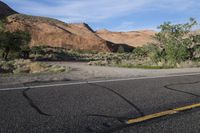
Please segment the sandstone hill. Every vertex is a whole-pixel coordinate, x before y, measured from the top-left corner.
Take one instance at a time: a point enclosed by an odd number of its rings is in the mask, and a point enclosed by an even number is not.
[[[68,49],[87,50],[99,51],[104,52],[114,52],[118,50],[119,46],[120,46],[124,47],[125,51],[130,51],[134,48],[127,45],[121,44],[123,45],[117,45],[105,40],[101,38],[97,35],[95,33],[88,25],[84,23],[70,24],[65,23],[55,19],[43,17],[33,16],[22,14],[20,14],[13,10],[7,5],[1,1],[0,2],[0,13],[1,17],[6,17],[6,30],[9,31],[13,32],[17,30],[25,31],[30,33],[32,38],[30,44],[30,46],[43,46],[60,47]]]
[[[123,32],[113,32],[106,30],[93,31],[87,24],[83,23],[75,23],[69,24],[55,19],[43,17],[33,16],[18,13],[12,9],[6,4],[0,0],[0,18],[6,18],[7,22],[6,29],[12,32],[18,30],[26,31],[30,33],[32,38],[29,46],[43,46],[60,47],[68,49],[89,50],[99,51],[104,52],[115,52],[120,48],[118,47],[123,47],[126,52],[132,51],[135,47],[139,47],[154,41],[152,37],[155,33],[154,31],[145,30],[141,31]]]
[[[110,31],[103,29],[105,30],[102,30],[96,31],[96,34],[102,38],[113,43],[118,44],[126,44],[130,46],[136,47],[140,47],[144,45],[146,45],[150,43],[154,42],[154,40],[152,36],[155,35],[156,32],[155,31],[147,30],[136,31],[124,32],[114,32]]]
[[[32,35],[32,39],[30,45],[33,46],[45,46],[58,47],[62,47],[68,49],[74,49],[89,50],[106,51],[110,51],[109,46],[109,45],[113,45],[97,36],[89,29],[88,29],[86,24],[67,24],[60,21],[48,18],[31,16],[19,14],[13,14],[15,15],[8,16],[7,19],[8,25],[7,23],[6,29],[10,31],[20,30],[24,31],[28,31]]]

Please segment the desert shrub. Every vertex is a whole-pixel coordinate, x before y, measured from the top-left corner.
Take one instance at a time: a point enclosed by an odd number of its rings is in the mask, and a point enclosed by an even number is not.
[[[177,45],[172,42],[173,43],[170,43],[165,46],[166,58],[169,63],[173,64],[180,63],[182,61],[184,61],[189,58],[189,51],[187,50],[187,46],[183,45]]]
[[[0,19],[0,32],[4,31],[5,29],[5,20],[4,19]]]
[[[44,47],[40,46],[35,46],[31,47],[31,53],[36,55],[39,54],[45,54]]]
[[[54,65],[50,65],[45,63],[37,62],[32,62],[31,60],[17,59],[19,60],[7,61],[0,61],[0,73],[12,73],[16,74],[27,73],[53,73],[66,72],[70,70],[70,68],[64,66]]]
[[[117,64],[121,64],[123,59],[123,57],[119,55],[122,55],[120,54],[118,55],[117,53],[116,55],[112,57],[112,63]]]
[[[26,60],[20,59],[18,60],[14,60],[13,66],[14,66],[13,74],[14,72],[14,74],[25,73],[31,73],[30,65],[32,64],[31,60]]]
[[[178,64],[177,65],[178,68],[189,68],[196,67],[200,67],[200,62],[198,61],[186,60],[188,61],[184,61]]]
[[[144,48],[146,52],[147,55],[151,60],[152,61],[155,63],[157,63],[161,61],[163,59],[164,59],[165,54],[163,50],[157,46],[152,44],[151,44],[144,46]]]
[[[147,69],[169,69],[174,67],[168,66],[162,66],[152,65],[138,64],[121,64],[120,67],[129,68],[134,68]]]
[[[137,47],[139,48],[135,48],[133,51],[133,54],[137,57],[147,57],[148,52],[147,54],[148,51],[144,48],[146,47]]]
[[[160,57],[161,59],[162,53],[162,48],[161,50],[158,46],[151,44],[147,44],[149,45],[146,45],[142,47],[135,48],[133,51],[133,55],[140,58],[144,58],[142,59],[149,57],[153,62],[157,62],[161,60]]]
[[[64,58],[61,56],[64,56],[63,52],[64,51],[59,48],[55,48],[46,46],[33,46],[30,51],[31,55],[31,59],[32,58],[36,60],[60,60],[60,58]]]
[[[8,61],[0,61],[0,73],[12,73],[14,68],[14,67],[13,63],[15,62],[11,61],[7,62]]]
[[[66,71],[66,67],[62,66],[54,65],[55,66],[51,66],[51,68],[47,71],[50,72],[58,73],[61,72],[65,72]]]
[[[197,46],[194,50],[193,55],[194,59],[199,60],[200,58],[200,46]]]
[[[125,50],[123,46],[119,46],[117,50],[117,53],[125,53]]]
[[[91,61],[87,64],[89,65],[93,65],[102,66],[106,66],[110,65],[108,61],[104,60],[106,61]]]
[[[24,59],[28,59],[30,55],[31,49],[28,44],[26,45],[21,46],[20,53],[20,55],[19,56]]]
[[[70,50],[73,51],[74,53],[83,54],[97,54],[98,52],[99,51],[91,50],[84,50],[79,49],[75,50]]]

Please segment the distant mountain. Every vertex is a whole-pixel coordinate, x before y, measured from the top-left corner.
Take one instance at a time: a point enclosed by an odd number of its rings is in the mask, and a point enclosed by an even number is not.
[[[130,46],[136,47],[140,47],[144,45],[146,45],[150,43],[154,42],[154,40],[152,36],[155,35],[156,32],[151,30],[132,31],[130,32],[115,32],[109,31],[105,29],[101,30],[96,31],[96,34],[102,38],[113,43],[118,44],[126,44]]]

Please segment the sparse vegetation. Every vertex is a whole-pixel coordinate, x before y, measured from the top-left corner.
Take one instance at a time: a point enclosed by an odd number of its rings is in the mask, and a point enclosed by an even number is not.
[[[103,53],[94,51],[76,50],[69,50],[61,48],[56,48],[45,46],[40,45],[29,48],[27,44],[29,43],[30,37],[28,33],[17,31],[12,33],[1,31],[0,39],[1,49],[0,51],[4,59],[7,59],[10,51],[14,51],[11,55],[12,57],[19,56],[22,58],[29,59],[36,61],[82,61],[89,62],[88,65],[113,66],[133,68],[158,69],[180,67],[190,67],[194,66],[197,67],[200,63],[198,63],[200,56],[200,35],[192,33],[191,30],[197,23],[194,19],[190,19],[189,23],[181,24],[173,24],[169,22],[163,24],[159,26],[160,32],[154,36],[156,43],[149,44],[142,47],[134,48],[133,52],[127,53],[125,52],[123,47],[119,47],[116,53]],[[1,69],[7,67],[10,69],[3,69],[6,71],[10,71],[11,65],[10,67],[11,62],[6,65],[1,67]],[[4,27],[3,24],[0,23],[0,27]],[[15,68],[16,72],[21,71],[16,69]],[[30,71],[25,69],[24,69],[24,71]],[[54,68],[60,70],[60,69],[61,68]]]
[[[32,62],[31,60],[27,60],[19,59],[20,60],[4,61],[0,61],[0,73],[11,73],[15,74],[28,73],[32,73],[30,74],[37,73],[53,73],[66,72],[70,70],[70,68],[67,68],[63,66],[54,65],[50,65],[46,63],[36,62]]]
[[[44,53],[41,47],[38,47],[30,48],[28,44],[29,44],[31,37],[29,33],[21,31],[10,32],[5,30],[5,21],[1,19],[0,24],[0,52],[1,56],[0,63],[0,73],[11,73],[15,74],[26,73],[47,73],[52,72],[50,73],[64,72],[69,70],[68,68],[61,66],[53,65],[49,65],[46,63],[34,62],[29,59],[29,57],[30,53],[34,53],[36,55],[41,54],[43,57]],[[18,58],[22,58],[23,59],[18,59]],[[24,60],[24,59],[28,59],[29,60]]]
[[[116,51],[119,53],[124,53],[125,51],[123,46],[119,46],[118,50]]]
[[[199,65],[198,60],[199,62],[200,52],[200,36],[199,34],[195,34],[192,32],[192,28],[196,25],[198,24],[196,20],[192,18],[191,18],[189,22],[184,24],[173,24],[169,22],[163,24],[159,26],[160,32],[155,35],[154,37],[156,41],[157,42],[153,44],[149,44],[145,46],[136,48],[133,50],[132,54],[128,56],[129,57],[125,59],[123,58],[117,58],[121,60],[121,61],[114,62],[117,61],[115,59],[111,59],[107,64],[113,65],[114,66],[118,66],[132,68],[150,68],[152,69],[157,68],[161,69],[162,68],[186,67],[198,67]],[[102,61],[103,63],[99,61],[90,64],[104,65],[106,61]],[[122,54],[125,55],[127,54]]]
[[[39,21],[46,22],[54,24],[57,23],[62,24],[66,24],[64,22],[51,18],[46,17],[34,16],[22,14],[15,14],[10,16],[8,16],[17,20],[27,20],[31,23],[34,23]]]

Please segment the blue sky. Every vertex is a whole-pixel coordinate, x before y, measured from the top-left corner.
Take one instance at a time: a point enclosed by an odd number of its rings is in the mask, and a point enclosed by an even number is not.
[[[176,23],[183,23],[187,21],[191,17],[193,17],[200,21],[200,14],[199,16],[200,8],[200,4],[199,0],[2,0],[10,6],[17,11],[21,13],[39,16],[43,16],[55,18],[61,20],[65,22],[72,23],[84,22],[89,24],[94,30],[101,29],[108,29],[114,31],[129,31],[143,29],[151,29],[155,30],[157,26],[166,21],[170,21]]]

